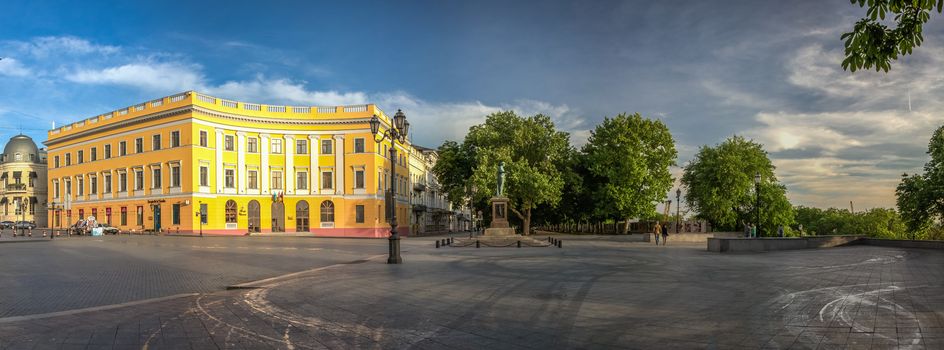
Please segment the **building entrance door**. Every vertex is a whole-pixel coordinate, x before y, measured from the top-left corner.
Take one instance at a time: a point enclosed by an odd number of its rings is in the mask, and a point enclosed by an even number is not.
[[[259,202],[255,200],[251,200],[248,204],[248,223],[250,232],[261,232],[261,213],[260,206]]]
[[[296,205],[296,232],[309,232],[309,206],[307,201],[301,200]]]
[[[285,223],[284,204],[281,202],[273,202],[271,207],[272,221],[272,232],[285,232]]]
[[[152,205],[154,225],[154,231],[156,232],[160,232],[161,228],[161,209],[160,205]]]

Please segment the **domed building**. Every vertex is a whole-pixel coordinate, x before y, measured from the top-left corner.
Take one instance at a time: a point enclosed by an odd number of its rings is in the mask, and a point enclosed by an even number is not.
[[[47,159],[45,150],[38,148],[35,142],[28,136],[20,134],[13,137],[6,143],[3,153],[0,157],[0,180],[3,184],[0,188],[0,221],[26,221],[33,222],[39,227],[46,227],[47,219],[46,207],[47,203]]]

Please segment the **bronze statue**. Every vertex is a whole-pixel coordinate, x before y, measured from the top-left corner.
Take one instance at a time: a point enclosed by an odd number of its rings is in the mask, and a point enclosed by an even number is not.
[[[498,165],[497,182],[497,187],[496,196],[499,197],[503,196],[503,191],[505,176],[504,166],[504,162],[500,162],[499,167]]]

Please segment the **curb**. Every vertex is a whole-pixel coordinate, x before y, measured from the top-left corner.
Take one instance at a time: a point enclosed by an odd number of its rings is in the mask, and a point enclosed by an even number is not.
[[[19,243],[38,242],[49,242],[53,240],[47,239],[25,239],[23,240],[8,240],[0,241],[0,244],[13,243]]]

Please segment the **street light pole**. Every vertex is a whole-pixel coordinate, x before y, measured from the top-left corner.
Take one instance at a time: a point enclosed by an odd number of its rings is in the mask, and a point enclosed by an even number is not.
[[[680,197],[681,191],[679,187],[676,192],[677,198],[676,202],[677,204],[676,233],[680,233]]]
[[[761,234],[760,229],[760,188],[761,176],[759,172],[757,172],[754,177],[755,187],[755,193],[756,201],[755,205],[756,215],[756,228],[758,238]]]
[[[386,139],[391,139],[391,146],[389,152],[389,157],[391,165],[390,190],[390,197],[385,199],[393,202],[390,204],[391,212],[389,216],[390,231],[390,235],[388,239],[389,245],[389,251],[388,264],[399,264],[403,262],[400,256],[400,238],[397,231],[396,204],[396,185],[397,181],[395,176],[397,164],[396,151],[395,147],[397,143],[405,144],[409,129],[410,123],[406,121],[406,117],[402,110],[398,110],[393,119],[393,126],[384,130],[380,130],[381,122],[378,116],[374,115],[369,122],[371,130],[375,143],[379,145]],[[381,137],[377,138],[379,133]]]

